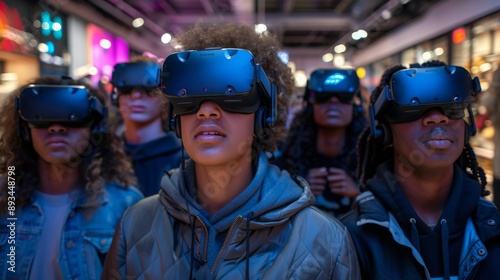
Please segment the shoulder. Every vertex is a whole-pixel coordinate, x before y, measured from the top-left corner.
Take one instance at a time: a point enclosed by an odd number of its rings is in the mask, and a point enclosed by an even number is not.
[[[133,208],[133,211],[141,211],[141,212],[154,210],[162,207],[159,194],[154,194],[156,195],[149,196],[143,199],[142,199],[132,207],[130,208]]]
[[[110,201],[121,201],[127,204],[131,205],[144,198],[144,197],[140,190],[134,186],[124,186],[120,184],[114,183],[107,183],[105,186],[105,192],[108,197]]]
[[[379,200],[375,197],[373,193],[369,191],[366,191],[357,196],[352,210],[343,215],[339,219],[348,229],[352,234],[360,230],[360,226],[367,224],[373,224],[386,225],[389,221],[389,215],[390,215],[388,211]]]
[[[139,220],[151,220],[154,215],[159,212],[166,212],[161,204],[159,194],[156,194],[142,199],[127,209],[127,210],[124,214],[124,218],[130,221]]]
[[[475,216],[474,214],[473,219],[476,229],[481,236],[483,241],[495,237],[500,237],[500,212],[494,203],[484,198],[480,198],[477,206]]]
[[[161,202],[159,194],[157,194],[145,198],[134,204],[125,211],[122,218],[122,228],[132,236],[139,237],[146,235],[153,228],[158,231],[166,233],[170,227],[170,219],[168,214]]]
[[[332,237],[343,238],[346,233],[346,227],[336,218],[319,209],[315,206],[308,206],[302,210],[297,213],[293,219],[293,227],[300,231],[305,231],[307,235],[313,234],[314,235],[331,235]]]

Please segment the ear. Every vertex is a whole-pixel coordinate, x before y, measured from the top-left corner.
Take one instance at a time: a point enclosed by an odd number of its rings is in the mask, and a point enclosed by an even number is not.
[[[112,90],[110,95],[111,103],[112,105],[117,106],[119,105],[118,100],[118,90],[116,88],[112,88],[114,89]]]
[[[384,147],[389,146],[393,141],[392,136],[392,132],[388,124],[383,122],[379,125],[381,132],[382,130],[381,139],[380,137],[382,146]]]
[[[256,136],[260,139],[267,138],[269,135],[268,130],[270,127],[266,119],[269,117],[268,114],[266,106],[262,106],[256,111],[255,115],[254,124],[254,132]]]

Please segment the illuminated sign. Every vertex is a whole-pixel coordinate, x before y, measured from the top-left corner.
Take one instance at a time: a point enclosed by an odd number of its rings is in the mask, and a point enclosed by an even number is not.
[[[466,30],[462,27],[455,29],[452,34],[452,39],[453,43],[458,44],[464,42],[466,39]]]

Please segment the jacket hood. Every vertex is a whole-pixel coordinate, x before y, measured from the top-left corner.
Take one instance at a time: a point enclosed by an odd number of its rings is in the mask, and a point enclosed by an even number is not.
[[[209,215],[196,200],[195,165],[192,160],[188,160],[185,170],[177,169],[171,170],[162,180],[162,190],[160,194],[161,202],[169,213],[176,218],[186,223],[190,223],[191,215],[201,219],[205,223],[211,225],[221,232],[228,229],[233,221],[239,216],[246,218],[251,216],[252,229],[263,227],[270,227],[287,222],[295,213],[308,206],[314,204],[314,197],[307,183],[300,177],[295,181],[288,172],[282,171],[276,166],[269,163],[265,154],[262,151],[259,155],[255,174],[252,180],[245,190],[215,214]]]
[[[124,147],[127,154],[134,161],[157,157],[158,155],[174,153],[182,148],[180,139],[172,132],[167,132],[166,135],[154,140],[145,143],[137,144],[128,143],[123,135]]]

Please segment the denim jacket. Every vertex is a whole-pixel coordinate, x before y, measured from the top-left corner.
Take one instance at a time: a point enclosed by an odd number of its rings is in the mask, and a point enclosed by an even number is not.
[[[105,193],[98,200],[97,207],[89,205],[83,189],[78,191],[77,198],[70,206],[70,213],[66,219],[59,245],[59,263],[61,279],[99,279],[102,271],[102,265],[104,258],[110,247],[115,228],[123,212],[130,206],[142,198],[142,194],[134,187],[125,188],[116,184],[106,184]],[[5,215],[0,216],[0,279],[28,279],[31,267],[39,243],[43,223],[45,218],[39,200],[34,196],[30,204],[17,207],[15,211],[17,220],[8,220],[9,216]],[[11,268],[15,264],[15,269]]]

